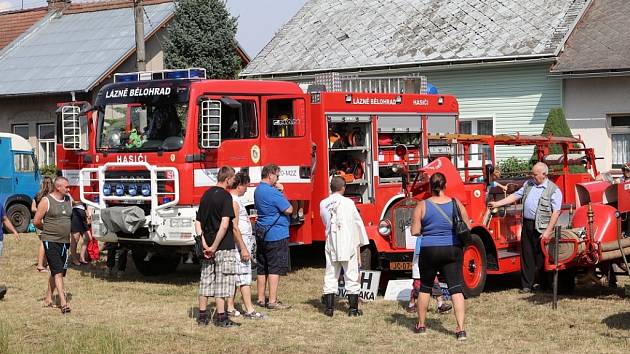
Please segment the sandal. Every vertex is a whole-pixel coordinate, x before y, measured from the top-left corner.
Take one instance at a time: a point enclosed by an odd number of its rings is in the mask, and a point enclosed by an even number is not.
[[[256,303],[257,306],[265,308],[266,307],[266,303],[259,300]]]
[[[230,310],[226,311],[226,312],[229,317],[240,317],[241,315],[240,311],[236,310],[238,309],[232,309],[234,310]]]
[[[415,304],[411,304],[413,305],[407,306],[406,311],[406,312],[411,313],[416,313],[417,311],[417,306]]]
[[[47,308],[58,308],[60,307],[56,305],[52,302],[48,303],[43,302],[42,305],[42,307]]]
[[[254,310],[252,310],[252,312],[243,314],[243,317],[247,319],[255,319],[262,320],[266,318],[264,314],[261,313]]]
[[[65,305],[61,307],[61,313],[64,314],[69,314],[71,311],[70,307],[67,305]]]
[[[414,332],[420,335],[426,335],[426,326],[420,326],[417,322],[414,327]]]

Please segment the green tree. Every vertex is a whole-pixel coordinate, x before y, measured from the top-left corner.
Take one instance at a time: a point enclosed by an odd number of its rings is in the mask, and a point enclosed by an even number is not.
[[[165,66],[172,69],[179,68],[200,67],[206,69],[208,78],[221,79],[234,79],[240,69],[241,62],[236,51],[236,41],[235,36],[237,29],[237,19],[229,14],[224,0],[181,0],[176,2],[176,7],[173,21],[169,24],[163,45],[165,58]]]
[[[548,116],[541,135],[551,135],[557,137],[574,137],[568,124],[562,108],[551,108],[548,114]],[[563,154],[562,145],[551,144],[549,147],[549,154]],[[583,172],[586,170],[581,166],[570,166],[570,172]],[[535,151],[532,157],[533,162],[538,160]]]

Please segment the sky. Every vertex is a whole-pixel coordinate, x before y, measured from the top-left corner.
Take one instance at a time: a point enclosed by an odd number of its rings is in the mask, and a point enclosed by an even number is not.
[[[228,8],[233,15],[238,17],[238,24],[237,39],[241,46],[252,59],[256,56],[261,49],[268,43],[276,32],[284,24],[302,7],[306,0],[227,0]],[[26,8],[45,6],[46,0],[0,0],[0,11],[18,9],[22,8],[22,4]],[[74,2],[86,2],[82,0],[74,0]]]

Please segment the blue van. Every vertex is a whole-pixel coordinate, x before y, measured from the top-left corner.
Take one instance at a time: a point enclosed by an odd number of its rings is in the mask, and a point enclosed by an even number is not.
[[[31,207],[32,201],[35,195],[39,190],[41,177],[37,165],[37,161],[32,146],[27,140],[20,136],[8,133],[0,133],[0,202],[4,206],[6,214],[17,230],[19,232],[26,232],[32,216],[31,211]]]

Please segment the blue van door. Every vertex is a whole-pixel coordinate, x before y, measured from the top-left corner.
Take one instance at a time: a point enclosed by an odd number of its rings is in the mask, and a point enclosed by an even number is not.
[[[11,146],[11,139],[9,138],[0,137],[0,202],[4,203],[6,199],[9,195],[13,194],[13,166]]]
[[[8,197],[5,205],[7,215],[15,227],[20,232],[25,232],[31,220],[31,204],[33,199],[39,188],[39,173],[35,163],[33,152],[12,151],[12,160],[9,165],[13,168],[13,173],[12,184],[13,194]]]

